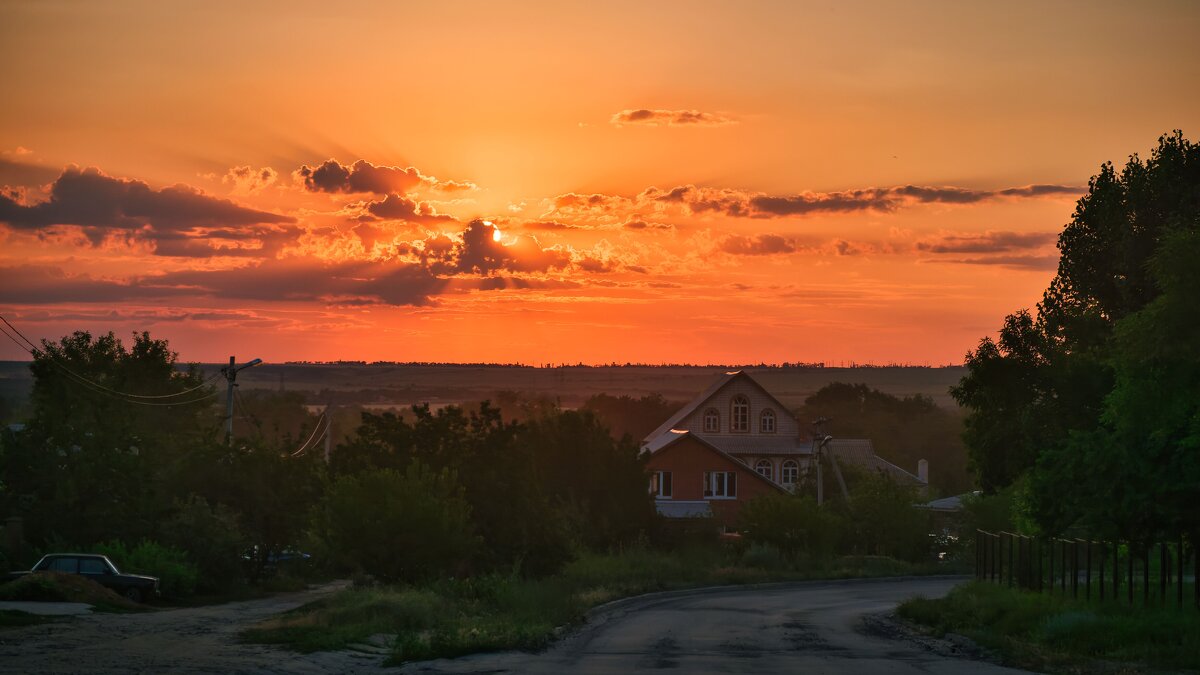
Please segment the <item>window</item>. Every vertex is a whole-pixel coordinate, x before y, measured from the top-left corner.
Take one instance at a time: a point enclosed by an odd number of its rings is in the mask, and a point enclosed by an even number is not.
[[[55,558],[52,562],[49,568],[49,571],[75,574],[78,570],[78,560],[75,558]]]
[[[785,485],[793,485],[798,482],[799,474],[799,464],[794,460],[785,460],[782,465],[781,470],[782,483]]]
[[[79,574],[102,575],[107,573],[107,567],[102,559],[94,558],[84,558],[79,560]]]
[[[719,413],[715,408],[711,408],[705,411],[703,421],[703,428],[705,432],[716,433],[720,431],[720,424]]]
[[[773,465],[771,461],[766,459],[763,459],[756,462],[755,469],[758,474],[770,480],[773,478]]]
[[[776,429],[776,422],[775,413],[770,409],[764,409],[761,414],[760,419],[760,433],[775,433]]]
[[[704,472],[704,496],[707,498],[732,498],[736,497],[736,472]]]
[[[650,493],[657,498],[672,498],[672,475],[670,471],[656,471],[651,476],[650,489]]]
[[[749,414],[750,408],[748,399],[745,396],[739,395],[733,398],[731,404],[731,413],[730,430],[736,432],[749,432]]]

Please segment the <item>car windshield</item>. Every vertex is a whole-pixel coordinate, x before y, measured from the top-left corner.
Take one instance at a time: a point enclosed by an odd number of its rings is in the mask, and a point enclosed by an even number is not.
[[[121,572],[116,568],[115,564],[110,561],[106,556],[101,558],[108,569],[115,575],[121,574]]]

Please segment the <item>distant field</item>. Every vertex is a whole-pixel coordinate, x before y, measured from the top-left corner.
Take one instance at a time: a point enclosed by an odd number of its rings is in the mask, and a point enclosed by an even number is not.
[[[556,398],[563,407],[577,407],[591,395],[599,393],[639,396],[656,392],[671,400],[687,400],[706,388],[725,369],[708,367],[569,367],[545,368],[497,366],[312,364],[269,364],[240,372],[238,382],[243,389],[282,389],[305,392],[312,403],[323,403],[331,394],[335,403],[349,403],[404,406],[426,402],[436,406],[492,398],[497,391],[508,390]],[[788,368],[746,369],[762,384],[791,408],[801,405],[805,398],[831,382],[861,383],[897,396],[925,394],[942,406],[955,406],[947,391],[966,372],[963,367],[892,367],[884,368]],[[31,379],[26,362],[0,362],[0,396],[18,404],[27,397]],[[221,364],[206,364],[201,367],[208,373],[216,373]]]

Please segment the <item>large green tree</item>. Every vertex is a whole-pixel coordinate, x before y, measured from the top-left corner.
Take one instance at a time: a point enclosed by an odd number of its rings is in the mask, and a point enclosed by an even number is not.
[[[966,437],[972,465],[986,491],[1018,483],[1024,484],[1032,517],[1043,529],[1057,532],[1077,523],[1127,536],[1185,526],[1182,504],[1200,496],[1200,484],[1195,483],[1197,454],[1188,450],[1196,391],[1188,378],[1196,374],[1195,336],[1187,331],[1195,322],[1194,238],[1200,230],[1200,147],[1176,133],[1162,137],[1147,161],[1133,155],[1119,173],[1111,163],[1102,166],[1059,239],[1060,266],[1034,315],[1024,310],[1006,318],[998,342],[986,337],[967,357],[968,374],[951,392],[967,410]]]

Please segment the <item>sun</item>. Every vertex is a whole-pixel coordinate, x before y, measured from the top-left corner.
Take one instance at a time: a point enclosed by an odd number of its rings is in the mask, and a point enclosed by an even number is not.
[[[483,224],[492,227],[493,231],[492,236],[494,242],[500,242],[502,237],[502,233],[496,225],[490,221],[484,220]]]

